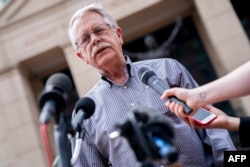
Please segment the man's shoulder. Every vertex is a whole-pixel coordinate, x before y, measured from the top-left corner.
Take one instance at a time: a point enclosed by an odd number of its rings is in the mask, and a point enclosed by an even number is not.
[[[157,59],[153,59],[140,61],[134,62],[134,65],[138,67],[146,66],[150,68],[176,68],[180,64],[177,60],[170,58],[161,58]]]
[[[165,62],[171,63],[176,62],[178,61],[172,58],[159,58],[157,59],[153,59],[143,60],[135,62],[133,63],[136,64],[155,64]]]
[[[101,89],[101,88],[106,87],[104,85],[105,83],[106,82],[101,79],[97,81],[89,90],[89,91],[85,94],[89,96],[90,94],[90,97],[93,93],[94,92],[97,90]]]

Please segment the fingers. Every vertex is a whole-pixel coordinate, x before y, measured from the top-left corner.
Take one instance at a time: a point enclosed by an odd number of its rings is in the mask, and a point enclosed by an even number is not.
[[[167,101],[165,104],[168,109],[169,107],[169,110],[177,115],[177,116],[182,118],[183,120],[188,122],[188,120],[185,120],[188,115],[184,113],[183,106],[175,102],[173,102]]]
[[[207,128],[207,125],[196,124],[198,123],[191,117],[190,118],[190,122],[189,123],[192,128],[197,129],[203,128]]]
[[[170,111],[174,113],[184,121],[191,127],[195,129],[206,128],[210,128],[219,127],[219,125],[216,125],[221,121],[219,120],[218,122],[218,119],[214,121],[214,122],[207,125],[203,125],[197,124],[195,120],[194,120],[192,116],[195,112],[192,112],[192,113],[188,115],[184,113],[183,108],[183,106],[175,102],[167,101],[165,104],[165,106],[169,108]],[[207,105],[202,108],[204,108],[211,112],[216,113],[218,109],[210,105]]]
[[[173,88],[171,89],[165,90],[161,97],[161,99],[164,99],[169,97],[170,96],[174,96],[175,94],[175,89],[177,88]]]
[[[200,127],[195,123],[195,122],[193,118],[189,118],[189,124],[191,127],[196,129]]]
[[[218,116],[222,115],[226,115],[225,114],[222,110],[220,110],[217,108],[211,105],[207,105],[202,108],[204,108],[208,110],[209,112],[213,113]]]
[[[167,101],[165,104],[166,107],[170,109],[171,112],[173,112],[180,117],[186,117],[187,116],[184,111],[184,109],[182,105],[175,102],[173,102]]]
[[[165,104],[165,106],[169,108],[170,111],[174,113],[179,117],[185,121],[190,127],[198,129],[196,128],[200,128],[200,126],[196,124],[192,117],[190,116],[192,115],[189,115],[185,114],[183,110],[183,106],[175,102],[173,102],[167,101]]]

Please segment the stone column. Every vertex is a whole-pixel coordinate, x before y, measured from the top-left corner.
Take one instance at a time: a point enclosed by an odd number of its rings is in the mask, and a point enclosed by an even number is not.
[[[94,86],[95,83],[99,80],[99,76],[96,70],[91,66],[86,64],[83,60],[76,56],[75,52],[72,46],[70,45],[63,49],[68,65],[69,68],[75,84],[77,90],[80,97],[84,96],[87,91]]]
[[[217,72],[220,78],[244,63],[249,60],[250,53],[249,40],[246,35],[240,22],[229,0],[219,0],[221,1],[213,0],[204,0],[202,1],[198,0],[194,0],[194,3],[197,13],[194,14],[195,22],[197,26],[206,48]],[[240,106],[243,106],[244,113],[235,113],[238,114],[250,114],[250,102],[250,95],[244,98],[240,98],[236,100],[230,100],[236,109]],[[237,89],[237,85],[235,85],[235,89]]]
[[[0,114],[1,114],[0,119],[0,166],[3,167],[15,166],[22,167],[42,167],[47,166],[47,162],[41,142],[39,130],[38,113],[38,109],[36,101],[34,99],[32,91],[28,79],[23,71],[18,68],[14,68],[0,75],[0,107],[1,105]]]

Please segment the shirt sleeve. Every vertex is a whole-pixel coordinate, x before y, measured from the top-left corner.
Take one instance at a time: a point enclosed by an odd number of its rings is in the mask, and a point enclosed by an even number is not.
[[[249,133],[250,123],[250,117],[240,117],[239,135],[240,142],[242,147],[250,147],[250,137],[248,133]]]

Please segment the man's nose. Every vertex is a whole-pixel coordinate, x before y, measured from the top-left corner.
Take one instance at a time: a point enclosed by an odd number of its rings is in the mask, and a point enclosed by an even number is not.
[[[91,33],[90,36],[91,43],[95,44],[94,45],[99,42],[100,42],[100,40],[99,36],[94,33]]]

